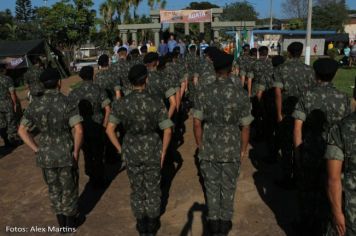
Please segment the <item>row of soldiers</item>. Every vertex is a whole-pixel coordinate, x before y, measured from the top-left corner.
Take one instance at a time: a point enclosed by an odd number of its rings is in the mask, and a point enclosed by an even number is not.
[[[330,128],[351,112],[350,102],[347,96],[336,90],[330,82],[336,73],[337,65],[330,59],[320,59],[314,63],[314,71],[299,60],[304,46],[299,43],[292,43],[288,48],[290,59],[286,62],[277,57],[271,61],[268,57],[268,49],[260,47],[258,59],[254,57],[257,51],[252,49],[252,56],[247,53],[235,64],[232,57],[211,46],[205,50],[206,57],[202,60],[194,54],[195,48],[183,61],[174,53],[168,58],[159,58],[155,52],[140,56],[138,52],[131,52],[131,60],[127,60],[127,52],[122,48],[118,53],[120,58],[117,64],[110,67],[108,57],[104,55],[99,58],[100,69],[93,83],[93,68],[85,67],[79,73],[84,82],[66,97],[58,92],[59,75],[56,70],[48,69],[39,76],[43,90],[26,110],[19,129],[20,136],[37,154],[37,164],[42,168],[54,209],[61,227],[74,227],[74,220],[77,213],[78,189],[77,159],[82,146],[85,158],[96,163],[91,169],[98,170],[105,150],[97,146],[107,146],[105,131],[115,150],[125,160],[132,190],[131,203],[140,235],[154,235],[159,227],[160,205],[160,171],[166,156],[176,114],[182,112],[180,103],[184,97],[189,97],[193,105],[194,131],[199,152],[199,169],[203,177],[208,211],[208,227],[212,235],[227,235],[232,226],[233,205],[237,179],[239,174],[241,159],[247,156],[250,124],[254,121],[265,139],[271,141],[271,159],[281,148],[284,171],[283,184],[297,183],[300,200],[301,217],[305,232],[320,235],[327,230],[332,233],[332,227],[326,230],[328,209],[324,203],[327,195],[323,190],[326,178],[324,156],[333,160],[327,161],[329,178],[328,192],[339,235],[345,232],[354,233],[355,208],[352,193],[354,189],[353,170],[355,139],[346,139],[355,136],[355,126],[354,113],[332,130],[329,136],[329,145],[327,149],[327,133]],[[342,214],[339,182],[333,182],[341,171],[340,167],[345,159],[348,164],[347,173],[351,176],[347,180],[347,221],[342,223]],[[28,129],[34,125],[41,131],[40,146],[35,142]],[[283,137],[283,142],[272,141],[278,134]],[[69,126],[74,128],[74,139],[70,137]],[[119,132],[120,140],[116,133],[120,124],[124,128]],[[101,176],[87,171],[88,175]],[[85,142],[81,146],[83,133]],[[252,62],[244,64],[245,59]]]

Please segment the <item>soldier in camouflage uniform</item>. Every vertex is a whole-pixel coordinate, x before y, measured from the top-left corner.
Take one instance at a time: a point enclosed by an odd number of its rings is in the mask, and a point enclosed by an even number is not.
[[[325,190],[325,162],[323,158],[326,148],[326,138],[329,128],[346,116],[351,113],[350,100],[347,95],[339,91],[333,86],[331,82],[338,68],[338,63],[331,59],[326,58],[318,60],[313,64],[318,83],[315,87],[306,92],[304,96],[300,98],[293,115],[295,120],[294,131],[295,161],[296,161],[297,185],[300,203],[300,212],[301,224],[306,232],[316,235],[323,235],[326,230],[328,213],[327,200]]]
[[[129,94],[131,91],[131,85],[129,81],[128,80],[128,74],[130,67],[130,63],[127,59],[127,50],[125,47],[121,47],[118,51],[118,57],[119,55],[118,61],[115,65],[110,68],[111,69],[113,74],[116,75],[121,82],[121,92],[122,90],[124,96]]]
[[[147,89],[148,93],[156,97],[157,101],[162,101],[165,103],[169,102],[167,105],[169,118],[173,118],[172,117],[176,110],[176,100],[175,95],[177,91],[176,84],[172,83],[172,79],[171,79],[165,75],[164,71],[158,71],[157,69],[159,58],[157,53],[150,52],[144,57],[144,62],[148,70],[148,76]]]
[[[199,91],[193,112],[194,120],[194,132],[199,150],[200,170],[202,174],[206,191],[206,198],[208,210],[208,224],[211,235],[227,235],[232,226],[233,205],[237,179],[239,175],[240,163],[241,159],[247,155],[247,148],[249,137],[249,126],[252,121],[250,101],[246,93],[241,87],[239,90],[229,77],[232,69],[233,56],[222,52],[214,54],[214,65],[217,75],[216,81],[203,89]],[[204,120],[204,128],[201,126]]]
[[[37,100],[34,100],[25,111],[18,131],[20,136],[27,145],[36,153],[37,159],[37,165],[42,169],[43,177],[48,187],[52,207],[58,219],[59,227],[75,228],[75,218],[78,208],[78,169],[77,164],[83,133],[81,123],[82,119],[74,102],[70,100],[58,91],[59,86],[60,74],[56,69],[48,68],[40,75],[40,80],[43,84],[45,89],[43,96]],[[34,139],[27,129],[34,124],[40,131],[39,145]],[[71,128],[74,128],[74,142],[72,137]]]
[[[195,89],[194,81],[198,81],[199,74],[200,70],[200,64],[201,60],[198,54],[197,56],[196,45],[191,45],[189,48],[189,52],[186,56],[185,58],[185,62],[188,74],[188,78],[187,89],[188,91],[187,96],[191,104],[193,100]]]
[[[105,186],[106,182],[105,178],[103,158],[104,156],[105,136],[104,127],[106,127],[108,121],[110,110],[110,101],[105,91],[101,89],[98,85],[93,84],[93,79],[94,69],[90,66],[85,66],[80,71],[79,75],[83,81],[80,85],[69,93],[69,99],[76,102],[79,109],[80,114],[83,118],[84,140],[82,147],[85,160],[85,172],[90,178],[90,182],[95,186]]]
[[[314,73],[311,67],[303,63],[300,59],[303,49],[303,44],[298,42],[293,42],[288,47],[289,59],[275,70],[273,87],[275,88],[275,93],[277,116],[277,121],[279,124],[279,134],[282,139],[281,147],[282,153],[282,166],[283,176],[281,180],[277,182],[278,185],[285,188],[293,187],[294,183],[294,175],[293,170],[294,166],[293,153],[293,135],[294,119],[292,116],[295,106],[302,95],[316,84],[316,81],[314,77]]]
[[[336,235],[355,236],[356,234],[356,175],[356,113],[355,111],[356,107],[354,107],[354,112],[340,122],[334,125],[330,130],[328,137],[328,144],[325,156],[327,160],[327,169],[328,179],[327,190],[332,212],[333,220],[328,235],[332,236]],[[354,100],[356,100],[356,79],[355,77]]]
[[[144,63],[143,62],[143,58],[140,55],[140,53],[138,49],[136,48],[132,50],[129,55],[130,57],[129,64],[130,62],[130,68],[135,65],[140,64]]]
[[[171,128],[173,124],[169,118],[163,102],[158,100],[153,96],[149,94],[145,88],[148,73],[146,67],[142,65],[136,65],[129,71],[129,79],[133,86],[133,91],[127,96],[119,100],[114,102],[112,111],[107,129],[107,133],[111,141],[116,148],[118,152],[122,154],[127,163],[127,172],[131,186],[131,208],[137,220],[137,229],[142,236],[155,235],[159,227],[160,207],[161,203],[160,178],[160,173],[171,137]],[[115,133],[115,128],[120,122],[127,132],[124,138],[122,148]],[[163,140],[163,145],[157,130],[158,128],[164,131]]]
[[[44,89],[42,84],[39,80],[39,77],[43,71],[40,58],[38,57],[31,57],[30,60],[32,64],[32,65],[24,75],[24,80],[28,87],[29,91],[30,98],[30,102],[34,99],[43,95],[43,93]]]
[[[1,137],[4,141],[5,147],[12,147],[17,136],[17,127],[16,120],[15,116],[17,99],[15,90],[13,82],[11,78],[5,75],[6,73],[6,64],[0,64],[0,133]]]
[[[101,89],[106,91],[108,98],[112,101],[121,97],[121,86],[120,81],[118,77],[113,71],[114,70],[109,70],[109,57],[105,54],[104,54],[99,57],[98,63],[99,67],[100,67],[98,72],[95,77],[94,84],[97,84]]]

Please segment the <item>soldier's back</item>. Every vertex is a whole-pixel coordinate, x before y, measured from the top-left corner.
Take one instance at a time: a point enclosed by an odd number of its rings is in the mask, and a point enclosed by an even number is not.
[[[2,112],[6,112],[12,109],[12,103],[10,95],[10,90],[13,89],[14,89],[12,79],[9,77],[4,75],[0,75],[0,111]]]
[[[38,67],[32,67],[28,69],[28,70],[24,75],[24,79],[27,84],[29,85],[30,93],[31,95],[35,95],[35,96],[44,92],[44,88],[42,84],[39,79],[40,76],[43,71],[44,70]]]
[[[96,84],[103,90],[105,90],[110,100],[112,101],[115,96],[115,90],[121,88],[121,83],[119,77],[114,70],[110,67],[110,68],[106,70],[102,70],[97,73],[94,80],[94,84]]]

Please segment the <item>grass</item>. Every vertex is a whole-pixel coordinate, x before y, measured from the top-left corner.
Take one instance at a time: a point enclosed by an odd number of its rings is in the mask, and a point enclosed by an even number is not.
[[[71,85],[70,84],[70,89],[72,89],[72,90],[80,86],[82,82],[83,81],[78,81],[80,82],[75,83]]]
[[[350,68],[344,67],[346,68],[340,68],[337,73],[335,77],[333,82],[336,87],[341,91],[346,93],[351,96],[352,96],[353,92],[352,86],[354,86],[354,83],[356,75],[356,67]]]

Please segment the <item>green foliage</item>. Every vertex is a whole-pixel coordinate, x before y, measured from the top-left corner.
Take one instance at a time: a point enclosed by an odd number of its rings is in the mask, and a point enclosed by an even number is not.
[[[287,27],[291,30],[300,30],[305,29],[305,24],[304,20],[300,19],[292,19],[288,22],[288,26],[290,27]]]
[[[229,4],[225,5],[223,14],[222,15],[222,19],[226,21],[256,21],[258,16],[258,14],[255,9],[253,5],[252,5],[247,1],[245,0],[240,2],[236,2]]]
[[[14,20],[10,10],[8,9],[4,10],[6,11],[0,11],[0,38],[1,40],[5,40],[11,38],[12,38],[14,32],[10,28],[9,26],[13,26],[14,24]]]
[[[329,3],[325,3],[321,5],[316,5],[313,9],[313,29],[318,30],[335,30],[339,32],[343,32],[344,30],[343,24],[348,18],[348,13],[346,5],[344,1],[337,2],[331,1]]]
[[[218,8],[220,7],[216,5],[206,1],[202,2],[191,2],[188,7],[184,8],[186,9],[191,10],[204,10],[214,8]]]
[[[56,3],[51,7],[41,7],[36,9],[36,20],[38,23],[43,37],[47,39],[52,45],[61,45],[67,48],[71,48],[75,45],[80,45],[89,39],[91,28],[94,26],[95,12],[89,8],[93,6],[92,0],[74,0],[74,5],[68,0],[62,0]]]

